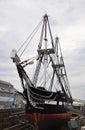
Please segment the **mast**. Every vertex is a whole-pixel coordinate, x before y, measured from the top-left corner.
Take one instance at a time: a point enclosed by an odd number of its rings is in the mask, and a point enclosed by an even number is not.
[[[42,59],[43,59],[44,68],[44,72],[43,87],[47,88],[46,87],[46,84],[47,80],[46,82],[47,72],[48,58],[48,54],[50,54],[54,53],[54,43],[51,31],[49,21],[48,16],[46,13],[43,18],[43,24],[41,33],[40,40],[38,47],[38,51],[37,49],[40,59],[39,57],[39,61],[36,67],[35,74],[34,72],[33,82],[34,86],[36,86],[38,77],[40,71]],[[47,35],[49,32],[51,43],[51,48],[48,48],[48,39]]]
[[[47,52],[45,52],[44,55],[44,86],[46,89],[46,79],[47,67],[47,61],[48,55],[47,57]],[[44,38],[45,42],[45,50],[47,50],[47,26],[48,16],[46,14],[44,17],[45,29],[45,34]]]

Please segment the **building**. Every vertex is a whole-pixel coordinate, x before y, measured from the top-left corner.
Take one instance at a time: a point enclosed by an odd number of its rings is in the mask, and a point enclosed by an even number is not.
[[[12,108],[10,107],[17,108],[24,107],[23,98],[20,94],[18,94],[16,89],[15,89],[11,83],[4,81],[0,80],[0,109],[7,108]]]

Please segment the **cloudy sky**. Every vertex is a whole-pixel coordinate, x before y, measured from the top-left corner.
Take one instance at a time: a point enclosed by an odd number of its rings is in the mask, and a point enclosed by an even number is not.
[[[11,62],[10,55],[11,51],[13,48],[18,49],[23,42],[24,42],[28,35],[32,32],[35,27],[41,20],[43,15],[47,12],[49,16],[51,26],[53,34],[54,37],[58,36],[60,38],[60,42],[65,62],[67,72],[70,84],[71,90],[74,99],[75,98],[85,99],[85,0],[34,0],[0,0],[0,80],[4,80],[9,82],[13,84],[15,88],[21,91],[21,87],[20,80],[17,73],[15,65]]]

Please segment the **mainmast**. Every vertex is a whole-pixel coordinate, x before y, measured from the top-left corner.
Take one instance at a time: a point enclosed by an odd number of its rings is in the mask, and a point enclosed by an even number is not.
[[[43,87],[47,88],[46,87],[46,81],[47,83],[46,78],[47,71],[48,59],[48,54],[54,53],[54,44],[52,35],[49,23],[48,15],[46,13],[43,18],[43,24],[41,33],[40,40],[38,47],[38,51],[37,49],[40,59],[37,65],[33,79],[33,83],[35,87],[36,86],[39,73],[41,65],[42,59],[43,57],[44,71],[44,77],[43,81],[44,79],[43,83]],[[47,35],[49,32],[51,43],[51,48],[48,48],[48,39]]]
[[[46,89],[46,78],[47,68],[47,64],[48,60],[47,62],[48,55],[47,57],[47,52],[45,52],[44,55],[44,86]],[[45,42],[45,50],[47,50],[47,26],[48,16],[46,14],[44,17],[45,30],[45,34],[44,38]]]

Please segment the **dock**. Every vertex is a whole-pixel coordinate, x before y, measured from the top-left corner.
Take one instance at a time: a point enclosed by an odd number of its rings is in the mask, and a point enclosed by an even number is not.
[[[20,108],[16,109],[4,109],[0,110],[0,130],[33,130],[33,124],[26,119],[24,110]]]

